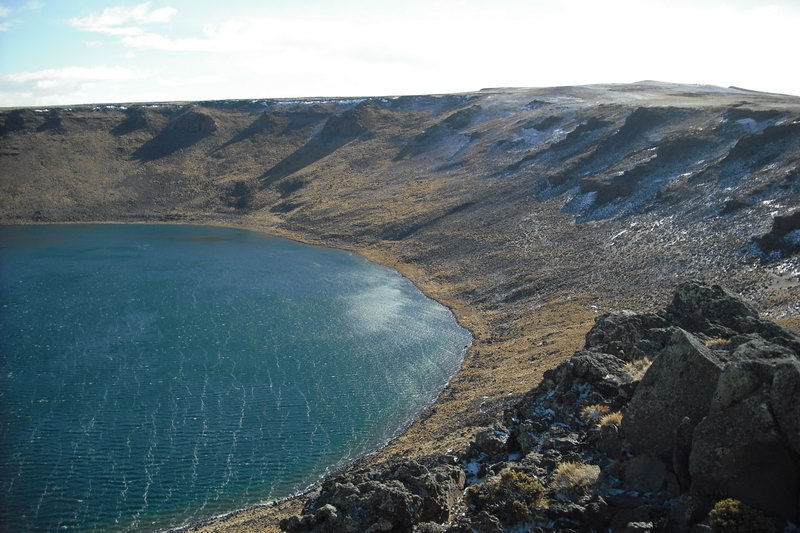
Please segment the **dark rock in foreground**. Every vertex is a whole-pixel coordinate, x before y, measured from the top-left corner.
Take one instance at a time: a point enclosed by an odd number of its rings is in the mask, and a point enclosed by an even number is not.
[[[426,522],[443,523],[449,521],[457,501],[461,498],[466,476],[461,468],[453,465],[439,465],[429,468],[414,461],[408,461],[397,464],[362,470],[331,478],[322,485],[320,495],[305,506],[303,515],[282,520],[281,527],[286,531],[292,532],[315,531],[319,532],[410,531],[415,524]]]
[[[409,462],[346,473],[324,482],[320,494],[305,507],[304,514],[281,522],[286,531],[426,531],[451,532],[522,530],[575,531],[669,531],[708,530],[724,514],[738,505],[727,499],[737,499],[747,510],[747,520],[780,528],[800,520],[800,337],[762,318],[750,305],[719,287],[690,282],[678,287],[669,306],[658,314],[613,313],[601,316],[586,337],[586,346],[569,360],[546,373],[542,382],[505,416],[504,424],[481,430],[455,467],[450,456],[432,459],[429,466]],[[723,501],[714,513],[708,514],[715,502]],[[463,491],[465,471],[469,487]]]

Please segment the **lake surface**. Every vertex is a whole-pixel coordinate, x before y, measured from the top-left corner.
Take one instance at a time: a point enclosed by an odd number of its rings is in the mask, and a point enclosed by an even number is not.
[[[446,308],[426,297],[397,272],[371,263],[352,253],[304,245],[239,229],[161,225],[64,225],[0,227],[0,529],[11,531],[132,531],[160,529],[286,495],[310,485],[327,470],[383,445],[432,402],[459,366],[470,337]]]

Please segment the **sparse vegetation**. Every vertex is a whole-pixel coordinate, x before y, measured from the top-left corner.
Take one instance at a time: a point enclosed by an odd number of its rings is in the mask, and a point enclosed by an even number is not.
[[[525,473],[505,469],[498,477],[491,478],[481,484],[469,487],[465,493],[465,499],[468,505],[473,506],[477,512],[486,511],[495,516],[505,524],[510,524],[532,520],[537,507],[545,506],[545,487],[538,479]]]
[[[589,493],[592,487],[597,481],[600,474],[600,466],[577,462],[568,461],[560,464],[556,467],[552,475],[550,483],[550,488],[569,499],[583,496]]]
[[[622,412],[615,411],[607,414],[602,417],[599,422],[599,426],[612,425],[620,426],[623,418]]]
[[[762,512],[752,508],[735,499],[725,499],[716,503],[709,515],[713,533],[768,533],[774,531],[773,524]]]
[[[598,424],[604,415],[608,414],[610,410],[607,406],[600,404],[594,404],[584,407],[580,412],[580,418],[586,422],[592,424]]]
[[[731,340],[725,338],[717,337],[715,338],[708,339],[705,343],[707,347],[711,347],[726,346],[730,344]]]
[[[623,366],[623,373],[627,376],[629,381],[633,382],[641,380],[653,362],[649,357],[644,357],[627,363]]]

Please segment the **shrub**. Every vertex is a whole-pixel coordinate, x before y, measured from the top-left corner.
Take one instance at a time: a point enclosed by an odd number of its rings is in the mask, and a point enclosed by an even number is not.
[[[623,372],[628,381],[640,381],[651,365],[652,363],[649,357],[645,357],[626,363],[623,368]]]
[[[617,411],[606,414],[602,417],[599,422],[599,426],[612,425],[620,426],[623,418],[622,412]]]
[[[586,422],[594,424],[598,424],[601,418],[609,412],[609,408],[607,406],[600,404],[594,404],[584,407],[580,412],[580,418]]]
[[[557,465],[552,475],[550,483],[550,488],[564,497],[571,499],[579,498],[590,493],[592,487],[597,481],[600,474],[600,466],[577,462],[568,461]]]
[[[715,504],[709,515],[713,533],[771,533],[774,529],[772,523],[763,513],[750,507],[735,499],[724,499]]]
[[[536,508],[545,506],[546,502],[544,497],[545,489],[541,482],[536,478],[525,473],[509,470],[503,470],[500,475],[487,479],[483,484],[470,486],[465,493],[465,499],[468,505],[473,506],[477,512],[485,511],[497,517],[501,522],[508,524],[529,521],[533,518]]]

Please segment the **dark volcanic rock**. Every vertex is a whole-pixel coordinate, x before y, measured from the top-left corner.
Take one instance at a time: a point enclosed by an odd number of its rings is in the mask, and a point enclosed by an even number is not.
[[[707,415],[710,402],[724,363],[717,354],[706,347],[684,330],[676,329],[668,346],[658,356],[641,381],[630,403],[621,428],[624,436],[634,449],[642,453],[649,453],[666,461],[671,461],[673,449],[673,437],[679,424],[687,417],[695,424]]]
[[[459,467],[448,465],[439,465],[429,469],[413,460],[349,473],[329,479],[323,484],[319,495],[306,505],[302,514],[281,521],[281,528],[290,532],[312,532],[410,531],[414,524],[425,522],[443,523],[450,519],[450,515],[460,497],[465,481],[464,471]]]
[[[767,233],[761,236],[754,238],[754,241],[766,259],[779,259],[800,252],[800,209],[790,214],[774,216],[771,230]]]
[[[770,404],[779,427],[796,454],[800,455],[800,363],[792,361],[778,367],[774,372],[770,390]]]
[[[507,451],[507,445],[509,437],[509,431],[505,428],[501,426],[497,427],[485,428],[477,432],[473,441],[467,453],[468,456],[473,457],[487,456],[492,458],[496,458]]]
[[[602,315],[598,318],[594,326],[586,335],[586,348],[595,351],[609,353],[628,361],[642,358],[648,356],[664,347],[672,334],[664,329],[670,325],[666,318],[653,314],[636,314],[629,311],[621,311]]]
[[[698,501],[712,501],[731,497],[771,514],[794,522],[800,512],[800,400],[800,354],[797,335],[759,317],[755,309],[722,289],[692,283],[680,286],[665,314],[672,322],[706,335],[723,334],[731,339],[720,344],[724,349],[711,351],[689,332],[676,328],[668,346],[659,353],[634,394],[623,422],[622,431],[634,450],[655,455],[673,469],[682,490],[688,488]]]
[[[692,479],[692,491],[719,498],[734,497],[752,506],[791,520],[796,520],[800,498],[800,458],[795,447],[799,436],[797,422],[800,411],[796,390],[800,379],[800,362],[795,355],[784,359],[754,357],[729,363],[720,377],[710,408],[709,415],[698,424],[694,432],[689,466]]]
[[[702,333],[710,337],[720,337],[729,338],[736,332],[746,333],[752,330],[752,322],[759,317],[758,313],[753,307],[717,285],[710,286],[694,282],[682,284],[676,289],[672,301],[665,310],[667,318],[676,325],[693,333]]]

